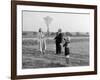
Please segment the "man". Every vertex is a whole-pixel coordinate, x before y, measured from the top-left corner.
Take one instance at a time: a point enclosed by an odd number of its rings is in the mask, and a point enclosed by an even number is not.
[[[61,54],[61,45],[63,37],[62,32],[61,34],[62,30],[60,28],[57,33],[55,38],[53,39],[55,39],[56,47],[56,54]]]

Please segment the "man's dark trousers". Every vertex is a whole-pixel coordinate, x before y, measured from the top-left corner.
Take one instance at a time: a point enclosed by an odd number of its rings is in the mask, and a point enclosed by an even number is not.
[[[56,43],[56,54],[60,54],[61,52],[61,47],[60,43]]]

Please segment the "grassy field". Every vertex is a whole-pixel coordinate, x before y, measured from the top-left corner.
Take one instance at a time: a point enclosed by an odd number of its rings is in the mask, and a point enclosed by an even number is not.
[[[24,69],[39,68],[44,68],[59,67],[64,67],[79,66],[88,66],[89,64],[89,38],[87,37],[73,37],[71,38],[70,49],[70,56],[71,56],[70,60],[70,64],[66,64],[65,56],[64,55],[64,51],[62,47],[62,54],[58,55],[55,54],[55,43],[53,39],[54,38],[48,38],[46,42],[47,44],[47,49],[45,54],[44,55],[39,52],[39,47],[38,42],[36,38],[23,38],[22,45],[23,45],[22,48],[23,49],[22,52],[22,68]]]

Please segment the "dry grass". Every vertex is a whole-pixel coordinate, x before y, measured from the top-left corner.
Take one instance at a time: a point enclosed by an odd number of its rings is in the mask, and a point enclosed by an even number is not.
[[[70,56],[71,56],[70,61],[70,65],[66,63],[66,62],[63,50],[62,49],[62,54],[58,55],[55,54],[55,44],[53,40],[47,40],[47,49],[45,54],[44,55],[39,52],[38,47],[38,42],[33,39],[32,40],[30,39],[26,40],[28,39],[24,39],[23,41],[22,60],[22,68],[24,69],[39,68],[43,68],[58,67],[67,67],[71,66],[69,67],[74,66],[85,66],[89,65],[89,40],[87,39],[81,38],[83,39],[72,39],[70,47],[70,53],[71,51]]]

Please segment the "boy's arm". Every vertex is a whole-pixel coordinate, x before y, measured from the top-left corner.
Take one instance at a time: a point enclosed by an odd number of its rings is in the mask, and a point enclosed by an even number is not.
[[[65,47],[66,43],[65,44],[64,42],[63,47]]]
[[[56,40],[56,37],[54,37],[54,40]]]

